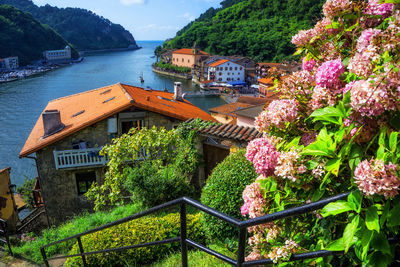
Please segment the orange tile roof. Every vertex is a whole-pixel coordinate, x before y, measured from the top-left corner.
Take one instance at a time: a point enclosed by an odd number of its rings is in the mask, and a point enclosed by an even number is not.
[[[146,110],[158,113],[184,121],[193,118],[200,118],[204,120],[208,120],[215,121],[209,114],[187,101],[172,101],[173,93],[145,89],[118,83],[113,85],[53,100],[49,102],[45,110],[60,110],[61,122],[65,124],[65,128],[61,131],[42,139],[44,133],[42,117],[40,116],[20,153],[20,157],[24,157],[60,140],[87,127],[122,111],[130,107],[137,107]],[[77,116],[73,116],[79,113]]]
[[[249,104],[254,105],[266,104],[264,103],[268,102],[268,99],[258,97],[248,96],[240,96],[237,101],[237,102]]]
[[[193,50],[194,49],[186,48],[181,48],[183,49],[179,49],[172,52],[172,54],[181,54],[194,55]],[[199,55],[209,55],[208,53],[203,51],[199,50]]]
[[[262,78],[258,79],[259,84],[260,83],[267,84],[272,84],[273,86],[274,82],[271,78]]]
[[[219,60],[209,65],[211,67],[215,67],[220,65],[229,61],[230,60],[224,59],[220,59],[222,60]]]
[[[215,113],[227,115],[233,115],[232,112],[245,108],[252,106],[251,104],[238,102],[236,102],[232,103],[223,105],[213,108],[209,109],[210,112]]]

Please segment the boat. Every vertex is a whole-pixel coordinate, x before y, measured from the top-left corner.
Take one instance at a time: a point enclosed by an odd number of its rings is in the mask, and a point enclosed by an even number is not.
[[[144,82],[143,73],[142,71],[139,77],[141,83],[143,84]]]

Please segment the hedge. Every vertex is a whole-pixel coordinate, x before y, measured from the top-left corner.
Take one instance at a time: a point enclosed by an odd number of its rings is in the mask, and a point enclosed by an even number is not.
[[[243,204],[242,193],[246,186],[251,183],[256,179],[257,175],[253,166],[244,156],[246,150],[239,150],[238,152],[230,155],[218,165],[217,165],[208,179],[205,186],[202,191],[201,200],[202,203],[224,213],[239,219],[244,219],[240,212],[240,208]],[[209,239],[218,239],[224,241],[225,238],[233,238],[237,236],[237,232],[234,227],[212,216],[205,214],[203,220],[204,229]]]
[[[160,217],[146,217],[135,220],[82,237],[82,242],[85,252],[95,251],[109,248],[113,248],[126,246],[171,238],[180,236],[180,216],[177,212]],[[180,249],[180,242],[168,244],[158,245],[144,248],[130,249],[125,251],[91,255],[86,256],[87,266],[135,266],[138,264],[147,264],[157,260],[175,251]],[[195,215],[187,214],[187,230],[188,238],[200,242],[204,242],[204,234],[201,225],[199,213]],[[81,257],[74,257],[67,260],[64,266],[83,266]],[[70,255],[79,253],[79,248],[77,242],[71,250],[69,254]]]

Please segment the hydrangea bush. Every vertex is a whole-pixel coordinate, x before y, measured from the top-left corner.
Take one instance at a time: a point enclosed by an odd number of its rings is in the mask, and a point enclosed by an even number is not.
[[[370,1],[328,0],[323,7],[323,18],[311,29],[301,31],[292,38],[292,43],[297,46],[296,54],[303,55],[303,69],[278,82],[276,89],[281,95],[281,99],[273,101],[256,119],[256,127],[265,136],[248,144],[246,156],[260,176],[244,190],[241,214],[249,219],[345,192],[352,191],[347,199],[328,204],[321,211],[250,228],[248,242],[251,249],[246,261],[267,258],[279,263],[290,258],[293,253],[305,252],[325,249],[346,252],[342,257],[307,260],[303,264],[340,265],[366,264],[384,266],[394,262],[397,248],[389,244],[389,238],[398,236],[400,228],[399,164],[400,150],[398,139],[400,127],[400,74],[399,70],[400,40],[400,13],[398,0]]]

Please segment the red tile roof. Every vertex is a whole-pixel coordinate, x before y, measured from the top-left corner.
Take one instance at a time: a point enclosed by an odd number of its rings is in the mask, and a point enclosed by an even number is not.
[[[181,48],[183,49],[179,49],[172,52],[172,54],[179,54],[194,55],[193,50],[194,49],[186,48]],[[196,55],[209,55],[208,53],[203,51],[199,50],[199,53]]]
[[[252,105],[247,103],[233,102],[235,103],[231,103],[223,105],[209,109],[209,110],[211,113],[215,113],[227,115],[233,115],[232,112],[245,108],[252,106]]]
[[[274,82],[271,78],[260,78],[259,80],[258,78],[258,83],[259,83],[268,84],[266,85],[272,84],[273,86]]]
[[[53,100],[49,102],[45,110],[59,110],[62,123],[66,125],[63,130],[45,138],[42,138],[44,134],[43,122],[40,116],[20,153],[20,157],[24,157],[41,149],[85,128],[131,107],[136,107],[157,113],[184,121],[193,118],[200,118],[204,120],[216,121],[209,114],[187,101],[176,101],[172,99],[174,93],[152,90],[146,90],[142,88],[132,86],[119,83],[113,85],[69,96]]]
[[[224,59],[220,59],[222,60],[219,60],[209,65],[211,67],[215,67],[225,63],[229,61],[230,60]]]
[[[206,127],[195,128],[200,134],[213,137],[213,136],[225,139],[229,139],[244,142],[249,142],[254,139],[259,138],[263,136],[263,134],[257,131],[256,128],[250,127],[240,126],[229,124],[220,124],[216,123]],[[189,122],[193,120],[189,120]]]

